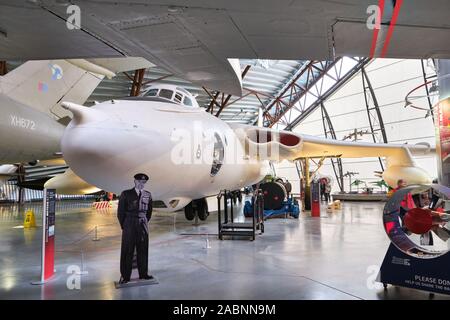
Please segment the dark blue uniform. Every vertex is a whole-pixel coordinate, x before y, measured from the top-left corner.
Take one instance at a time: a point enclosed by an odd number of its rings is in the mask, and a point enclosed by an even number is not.
[[[140,198],[134,188],[123,191],[120,197],[118,207],[118,219],[122,229],[122,240],[121,251],[120,270],[122,277],[125,281],[129,281],[131,276],[133,256],[136,248],[138,269],[140,278],[147,276],[148,268],[148,222],[151,218],[152,212],[152,198],[150,192],[142,190]]]

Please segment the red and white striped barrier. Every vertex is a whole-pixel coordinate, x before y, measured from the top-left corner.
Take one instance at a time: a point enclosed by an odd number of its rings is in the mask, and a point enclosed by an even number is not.
[[[100,201],[98,202],[94,202],[92,206],[94,206],[92,207],[96,209],[100,209],[111,208],[112,206],[112,205],[110,201]]]

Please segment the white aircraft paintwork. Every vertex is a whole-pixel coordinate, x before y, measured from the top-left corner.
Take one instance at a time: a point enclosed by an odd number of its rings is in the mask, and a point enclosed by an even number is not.
[[[175,103],[175,96],[171,99],[155,97],[110,101],[98,104],[90,108],[68,103],[62,104],[74,113],[74,118],[67,128],[62,140],[64,158],[74,172],[84,180],[102,189],[117,193],[131,186],[133,175],[138,172],[146,172],[150,177],[149,189],[155,200],[162,200],[171,211],[179,210],[193,200],[216,194],[225,187],[234,190],[258,182],[268,171],[268,162],[262,163],[245,158],[245,151],[241,143],[235,144],[236,137],[228,124],[209,114],[199,107],[193,96],[183,89],[179,89],[165,84],[162,89],[172,91],[191,100],[192,106]],[[216,176],[211,175],[214,148],[219,142],[228,151],[234,145],[237,158],[241,159],[240,163],[233,163],[233,159],[227,160],[226,156],[222,165]],[[220,142],[215,140],[214,134],[220,135]],[[53,187],[52,180],[45,187]]]
[[[339,156],[344,157],[387,157],[387,167],[382,177],[392,186],[401,177],[410,183],[425,184],[432,181],[425,171],[415,165],[412,154],[424,154],[430,151],[429,146],[419,145],[414,146],[349,142],[330,140],[284,131],[240,125],[230,125],[199,108],[195,98],[184,89],[167,85],[155,85],[141,97],[107,101],[90,108],[68,102],[61,104],[73,113],[73,119],[66,129],[61,144],[65,160],[74,172],[87,182],[101,189],[117,193],[132,186],[134,173],[143,172],[150,176],[149,190],[153,193],[153,199],[163,201],[169,211],[179,210],[194,200],[217,194],[222,189],[235,190],[258,182],[270,171],[269,161],[292,160],[303,157]],[[46,185],[47,189],[55,187],[51,179]]]

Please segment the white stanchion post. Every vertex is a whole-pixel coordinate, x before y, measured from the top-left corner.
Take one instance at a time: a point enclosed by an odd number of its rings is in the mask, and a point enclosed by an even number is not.
[[[43,189],[43,195],[42,216],[42,231],[41,252],[41,271],[40,280],[31,282],[32,285],[41,285],[45,283],[45,278],[44,280],[45,274],[45,242],[46,238],[47,210],[46,199],[47,189]]]
[[[98,232],[97,227],[99,226],[95,226],[94,235],[94,239],[93,237],[92,241],[99,241],[100,239],[98,237]]]

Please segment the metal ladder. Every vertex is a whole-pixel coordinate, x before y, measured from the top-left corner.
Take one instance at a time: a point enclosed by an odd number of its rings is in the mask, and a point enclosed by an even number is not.
[[[256,189],[254,194],[253,207],[253,215],[252,222],[234,222],[234,210],[232,200],[230,208],[228,208],[228,199],[232,199],[231,191],[223,190],[217,195],[218,203],[218,236],[221,241],[224,236],[238,237],[250,237],[252,241],[255,240],[257,229],[261,234],[264,233],[264,223],[263,214],[264,202],[262,192],[260,189]],[[223,198],[223,213],[222,210],[221,201]],[[222,212],[224,219],[222,222]]]

